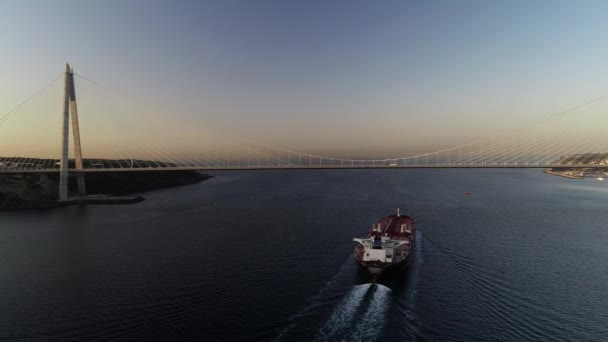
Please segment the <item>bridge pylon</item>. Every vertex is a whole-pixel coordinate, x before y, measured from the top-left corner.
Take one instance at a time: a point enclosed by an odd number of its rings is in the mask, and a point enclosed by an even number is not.
[[[74,140],[75,168],[77,175],[78,194],[82,196],[86,195],[85,183],[84,179],[82,155],[80,137],[78,117],[75,88],[73,67],[66,63],[64,86],[63,121],[62,122],[62,138],[61,149],[60,172],[59,200],[64,201],[68,199],[68,179],[69,165],[69,139],[70,115],[71,113],[72,128]]]

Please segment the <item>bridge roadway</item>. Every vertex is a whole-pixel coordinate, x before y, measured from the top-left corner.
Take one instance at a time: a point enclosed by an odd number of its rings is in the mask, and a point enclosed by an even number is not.
[[[72,173],[126,172],[172,171],[231,171],[254,170],[319,170],[342,169],[534,169],[557,168],[583,168],[608,169],[608,165],[588,165],[584,164],[568,165],[545,164],[515,165],[511,165],[489,164],[485,165],[475,164],[463,164],[461,165],[399,165],[395,166],[381,165],[343,165],[293,165],[271,166],[190,166],[166,167],[132,168],[88,168],[80,170],[72,169],[68,170]],[[58,173],[60,169],[0,169],[0,174],[24,174],[31,173],[35,174],[52,173]]]

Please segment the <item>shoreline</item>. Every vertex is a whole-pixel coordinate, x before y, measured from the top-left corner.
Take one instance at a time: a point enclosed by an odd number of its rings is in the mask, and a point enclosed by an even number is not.
[[[66,201],[34,200],[24,201],[23,204],[28,204],[24,206],[8,208],[4,207],[0,207],[0,211],[13,211],[36,210],[42,210],[75,205],[119,205],[139,203],[145,200],[145,198],[141,196],[122,196],[100,195],[91,195],[93,196],[71,199]]]
[[[570,179],[583,179],[586,177],[582,176],[578,176],[570,175],[558,172],[548,169],[544,169],[543,172],[547,174],[553,175]]]
[[[0,211],[12,211],[38,209],[47,209],[72,205],[85,205],[89,204],[102,205],[121,205],[137,203],[145,200],[145,198],[134,194],[166,188],[176,187],[194,184],[202,182],[213,177],[213,176],[195,171],[160,171],[143,173],[133,172],[89,174],[85,178],[86,196],[77,196],[77,188],[75,176],[69,179],[69,190],[73,197],[65,201],[57,201],[58,187],[58,179],[44,175],[29,174],[4,176],[0,177]]]

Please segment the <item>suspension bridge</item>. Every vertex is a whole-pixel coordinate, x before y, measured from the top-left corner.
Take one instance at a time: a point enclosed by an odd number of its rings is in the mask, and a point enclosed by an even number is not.
[[[175,140],[160,142],[149,140],[135,144],[127,142],[119,148],[114,148],[112,157],[88,155],[81,142],[75,78],[99,86],[100,84],[76,73],[67,63],[65,71],[15,108],[0,117],[0,127],[13,118],[33,101],[63,79],[62,113],[56,117],[61,120],[61,142],[56,155],[5,155],[5,149],[0,144],[0,174],[44,173],[60,173],[60,199],[67,199],[68,174],[73,174],[78,180],[78,188],[84,193],[84,175],[89,172],[116,172],[193,170],[200,171],[229,170],[337,169],[470,168],[592,168],[600,170],[608,169],[608,140],[601,125],[602,111],[584,111],[588,107],[606,100],[608,96],[599,97],[550,116],[543,121],[515,131],[427,153],[406,156],[370,159],[348,159],[302,152],[282,148],[245,139],[207,132],[199,132],[193,135],[198,143],[195,147],[188,141],[179,142]],[[83,137],[84,146],[87,146],[87,137]],[[70,159],[70,144],[74,148]],[[73,138],[70,143],[70,125]]]

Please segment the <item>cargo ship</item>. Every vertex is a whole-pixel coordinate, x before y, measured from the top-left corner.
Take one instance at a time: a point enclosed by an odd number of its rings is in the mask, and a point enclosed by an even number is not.
[[[355,248],[355,259],[360,266],[367,269],[372,276],[379,276],[386,272],[399,266],[404,266],[408,264],[412,254],[415,240],[416,228],[416,224],[414,219],[405,215],[400,215],[398,208],[397,214],[384,217],[373,225],[366,238],[355,238],[352,240],[359,243]]]

